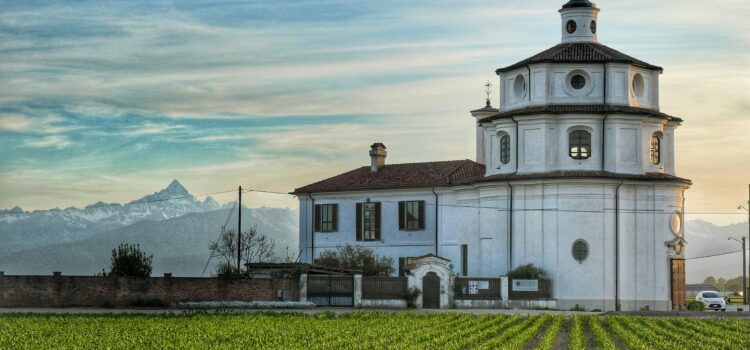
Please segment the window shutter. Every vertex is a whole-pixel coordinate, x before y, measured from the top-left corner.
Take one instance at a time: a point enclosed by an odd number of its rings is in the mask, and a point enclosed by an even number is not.
[[[375,203],[375,232],[376,240],[380,240],[381,238],[381,203],[377,202],[379,203]]]
[[[321,205],[317,204],[319,205],[315,205],[314,215],[315,219],[315,224],[314,222],[315,228],[315,232],[321,232],[321,217],[322,219]]]
[[[418,206],[419,210],[419,229],[424,231],[425,227],[425,201],[420,201]]]
[[[405,204],[407,204],[403,201],[399,201],[399,210],[398,214],[399,218],[398,223],[399,221],[399,230],[404,230],[406,225],[405,224]]]
[[[333,232],[337,232],[338,230],[338,204],[334,204],[333,206],[332,204],[332,230]]]
[[[362,215],[363,207],[362,203],[357,203],[356,206],[356,240],[358,241],[362,241],[363,239],[362,226]]]

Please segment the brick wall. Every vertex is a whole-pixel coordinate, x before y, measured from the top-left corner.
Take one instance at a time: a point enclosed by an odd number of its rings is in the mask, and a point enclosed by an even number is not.
[[[52,276],[33,276],[5,275],[0,271],[0,306],[58,307],[69,306],[102,306],[106,305],[121,306],[131,305],[137,302],[157,299],[169,303],[192,301],[261,301],[298,300],[297,280],[290,278],[262,276],[234,279],[212,278],[172,277],[168,274],[163,277],[151,277],[147,278],[127,277],[66,276],[56,273]],[[276,297],[279,289],[284,290],[281,297]]]

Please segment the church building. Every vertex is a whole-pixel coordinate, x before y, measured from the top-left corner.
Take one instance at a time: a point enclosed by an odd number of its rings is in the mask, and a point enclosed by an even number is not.
[[[493,108],[488,100],[485,107],[471,112],[472,121],[476,126],[476,159],[404,164],[388,164],[386,146],[375,142],[369,151],[370,164],[294,190],[300,201],[300,249],[303,262],[313,262],[320,253],[347,244],[367,246],[379,254],[393,258],[397,275],[412,258],[432,254],[449,260],[457,276],[502,277],[515,268],[530,263],[543,268],[553,283],[553,295],[560,310],[580,306],[592,310],[672,310],[684,305],[684,192],[692,183],[675,175],[675,131],[683,120],[660,111],[659,78],[664,69],[632,57],[600,43],[596,25],[600,8],[587,0],[571,0],[560,8],[562,43],[518,62],[498,69],[499,109]]]

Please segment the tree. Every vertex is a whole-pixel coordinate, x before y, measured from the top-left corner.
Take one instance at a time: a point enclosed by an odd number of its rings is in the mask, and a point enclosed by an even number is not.
[[[275,247],[275,241],[271,238],[263,234],[257,232],[257,227],[253,226],[247,231],[241,233],[241,248],[242,252],[241,261],[242,266],[248,263],[271,262],[276,262],[278,259],[275,255],[274,251]],[[220,234],[218,239],[209,243],[209,249],[213,257],[223,257],[224,260],[217,267],[217,274],[224,274],[239,273],[236,266],[237,258],[237,235],[235,230],[222,227]]]
[[[708,285],[716,286],[717,282],[715,278],[716,277],[710,276],[704,280],[703,284]]]
[[[363,275],[368,276],[388,276],[396,269],[392,268],[394,263],[392,258],[378,256],[374,251],[363,246],[359,245],[355,246],[348,244],[344,246],[340,246],[334,250],[327,250],[322,252],[316,262],[319,265],[336,268],[361,270]]]
[[[109,274],[102,270],[102,275],[117,276],[142,277],[149,277],[152,271],[152,265],[153,255],[148,256],[140,249],[139,245],[129,244],[120,244],[117,248],[112,250],[111,265]]]

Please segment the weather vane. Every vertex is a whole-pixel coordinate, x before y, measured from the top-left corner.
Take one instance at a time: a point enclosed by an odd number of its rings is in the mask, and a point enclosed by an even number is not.
[[[488,107],[491,106],[490,97],[492,91],[491,88],[494,85],[488,80],[483,86],[485,87],[486,99],[486,103]]]

